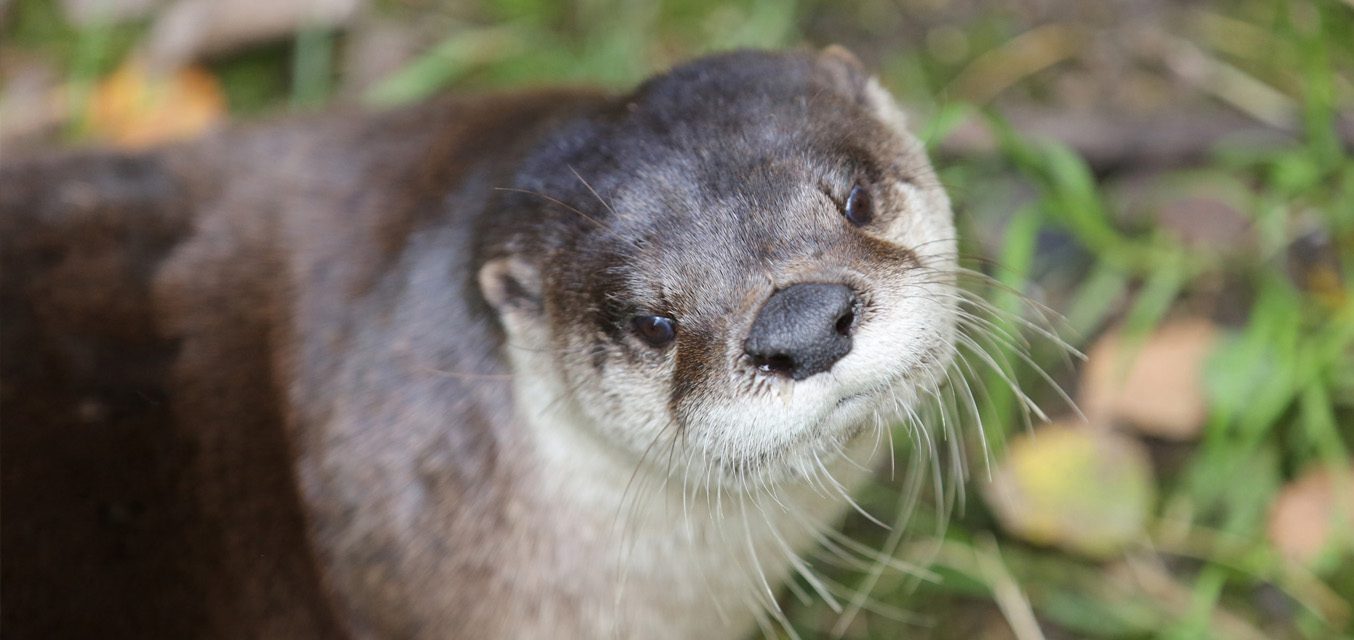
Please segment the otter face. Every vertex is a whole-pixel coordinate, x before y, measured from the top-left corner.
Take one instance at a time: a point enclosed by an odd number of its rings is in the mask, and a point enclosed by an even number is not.
[[[904,130],[902,116],[890,97],[846,53],[832,49],[820,55],[739,53],[696,61],[649,82],[613,112],[598,114],[566,127],[533,155],[505,200],[505,212],[529,207],[553,221],[546,232],[506,238],[507,257],[489,261],[480,275],[483,289],[504,323],[518,377],[549,378],[538,411],[573,410],[593,434],[643,464],[657,465],[694,483],[766,483],[813,476],[857,435],[897,423],[942,380],[956,340],[955,245],[950,204],[918,141]]]

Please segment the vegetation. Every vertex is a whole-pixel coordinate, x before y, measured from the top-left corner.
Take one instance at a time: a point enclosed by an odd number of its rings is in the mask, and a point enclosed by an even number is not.
[[[899,428],[896,481],[886,477],[862,496],[862,509],[897,526],[889,530],[855,516],[814,561],[823,584],[799,580],[782,600],[791,629],[802,637],[856,637],[1334,638],[1354,635],[1354,273],[1354,165],[1350,155],[1354,108],[1354,5],[1336,0],[1224,0],[1181,7],[1087,9],[1069,1],[1036,12],[970,0],[916,2],[796,0],[695,1],[385,0],[361,17],[408,25],[430,20],[442,34],[394,72],[355,88],[346,85],[344,57],[355,46],[352,26],[300,28],[290,41],[228,53],[207,62],[235,118],[317,107],[346,98],[380,106],[412,101],[447,88],[482,89],[546,82],[587,81],[623,88],[661,67],[701,52],[731,48],[842,44],[854,49],[913,111],[955,202],[973,299],[968,366],[958,370],[976,392],[972,410],[964,393],[951,392],[933,419],[966,422],[960,453],[969,461],[969,478],[931,477],[941,434],[915,439]],[[1085,399],[1085,379],[1060,342],[1088,351],[1108,330],[1119,339],[1119,371],[1167,325],[1186,317],[1211,326],[1199,387],[1206,411],[1189,432],[1168,437],[1136,428],[1122,415],[1091,416],[1092,430],[1116,427],[1148,460],[1141,526],[1091,552],[1060,537],[1038,539],[1009,526],[992,507],[991,483],[1000,482],[1012,450],[1043,422],[1009,380],[1057,422],[1081,422],[1056,390]],[[50,0],[17,0],[2,26],[5,46],[59,70],[67,106],[61,136],[78,141],[99,135],[80,106],[143,40],[148,20],[73,28]],[[1241,118],[1274,134],[1258,144],[1229,136],[1189,157],[1092,162],[1078,152],[1076,135],[1034,135],[1003,115],[1033,109],[1048,113],[1089,113],[1110,125],[1119,117],[1172,118],[1185,111]],[[1316,529],[1326,522],[1281,521],[1277,503],[1317,469],[1331,486],[1315,509],[1334,529],[1308,553],[1293,555],[1275,529]],[[989,151],[961,152],[947,140],[975,125],[994,141]],[[883,550],[898,562],[857,562],[866,548]],[[1096,478],[1063,477],[1099,490]]]

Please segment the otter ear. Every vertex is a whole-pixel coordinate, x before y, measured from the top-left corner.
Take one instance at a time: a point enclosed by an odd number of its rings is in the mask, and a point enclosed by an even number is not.
[[[823,49],[818,56],[819,63],[828,69],[838,83],[870,107],[878,118],[900,132],[906,132],[907,119],[905,114],[890,94],[865,68],[858,58],[843,46],[834,44]]]
[[[478,284],[485,299],[501,316],[513,312],[525,312],[537,315],[542,310],[540,273],[535,266],[519,258],[508,256],[493,259],[485,263],[478,272]]]
[[[857,56],[844,46],[837,44],[833,44],[823,48],[819,55],[820,60],[826,64],[833,64],[842,65],[853,70],[858,73],[865,74],[864,66],[860,61]]]
[[[870,77],[864,66],[856,56],[844,46],[835,44],[825,47],[818,55],[818,64],[828,71],[834,82],[849,94],[854,95],[860,95]]]

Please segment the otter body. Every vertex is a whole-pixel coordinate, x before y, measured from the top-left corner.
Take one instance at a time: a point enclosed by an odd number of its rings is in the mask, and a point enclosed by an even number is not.
[[[682,66],[624,96],[558,91],[439,101],[387,114],[329,116],[221,134],[199,142],[135,156],[86,154],[3,162],[0,231],[3,242],[3,631],[7,637],[439,638],[560,637],[724,638],[775,625],[773,595],[823,528],[834,524],[878,451],[878,432],[941,380],[953,343],[952,242],[948,201],[887,97],[847,56],[731,53]]]

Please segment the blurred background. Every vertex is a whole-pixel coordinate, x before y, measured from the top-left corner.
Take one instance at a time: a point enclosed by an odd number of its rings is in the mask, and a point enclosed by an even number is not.
[[[974,303],[961,373],[974,393],[954,392],[929,419],[965,423],[960,441],[897,432],[898,467],[862,496],[862,506],[891,529],[854,515],[811,561],[823,581],[793,583],[782,599],[788,621],[802,637],[895,638],[1333,638],[1354,636],[1354,163],[1354,2],[1347,0],[1164,1],[1160,0],[751,0],[747,1],[533,0],[0,0],[0,155],[56,146],[111,145],[134,150],[253,120],[321,109],[390,107],[446,91],[484,91],[540,83],[593,83],[620,89],[695,54],[738,47],[849,47],[906,106],[954,199]],[[857,558],[866,547],[922,568]]]

